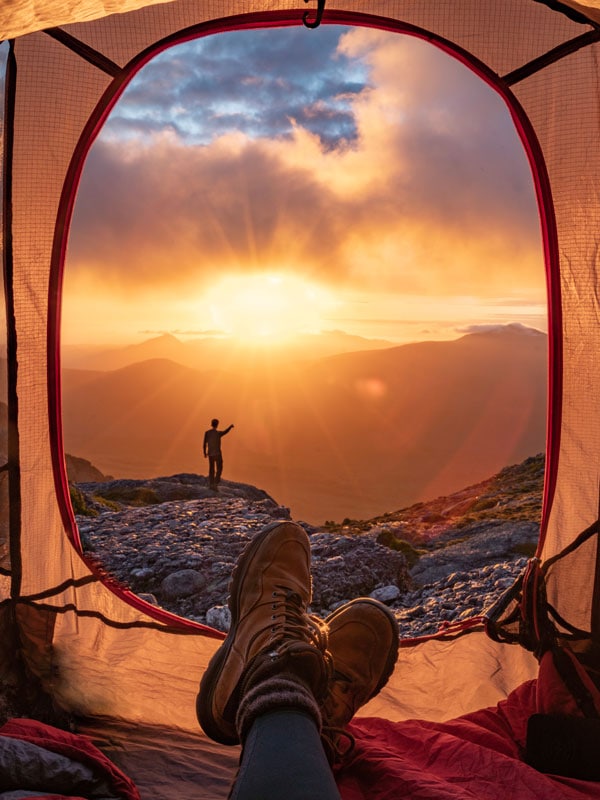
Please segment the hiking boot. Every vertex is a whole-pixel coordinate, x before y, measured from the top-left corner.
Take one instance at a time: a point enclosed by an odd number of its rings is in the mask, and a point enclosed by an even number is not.
[[[395,616],[387,606],[371,598],[359,598],[340,607],[325,619],[328,628],[329,648],[333,661],[333,676],[326,699],[321,707],[324,727],[338,732],[346,727],[358,709],[379,692],[387,682],[393,671],[398,654],[399,642],[399,630]]]
[[[231,626],[226,638],[211,660],[201,681],[196,707],[198,720],[205,733],[215,741],[225,744],[239,744],[240,738],[236,724],[236,715],[244,695],[262,681],[283,674],[301,683],[305,690],[313,694],[317,704],[324,700],[331,674],[331,661],[327,651],[327,638],[324,626],[305,612],[311,598],[310,549],[307,533],[298,525],[290,522],[279,522],[267,527],[255,536],[241,555],[234,570],[230,587],[229,607],[231,612]]]

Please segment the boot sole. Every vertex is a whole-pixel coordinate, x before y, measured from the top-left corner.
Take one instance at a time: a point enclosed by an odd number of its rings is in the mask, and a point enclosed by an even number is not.
[[[212,657],[201,680],[196,702],[196,712],[199,723],[206,735],[215,741],[227,745],[238,745],[240,741],[238,735],[230,735],[223,730],[214,716],[213,709],[214,690],[226,665],[227,660],[237,633],[240,610],[240,587],[259,550],[271,540],[275,531],[285,525],[291,525],[298,528],[297,524],[287,521],[279,521],[269,525],[258,533],[247,546],[240,556],[232,574],[228,604],[231,614],[231,623],[229,631],[221,646]],[[236,683],[229,702],[235,699]]]

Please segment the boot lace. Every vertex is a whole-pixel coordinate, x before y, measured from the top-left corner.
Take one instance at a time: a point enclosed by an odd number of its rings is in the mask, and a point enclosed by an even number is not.
[[[327,694],[322,705],[323,724],[321,736],[328,759],[332,765],[337,764],[349,757],[354,749],[355,745],[355,738],[343,725],[354,716],[356,701],[353,690],[353,680],[338,670],[334,669],[329,684]]]
[[[330,726],[323,724],[321,732],[321,739],[328,761],[332,766],[340,763],[350,757],[355,747],[356,743],[355,737],[347,730],[340,727]]]
[[[359,704],[357,700],[354,680],[338,670],[334,669],[329,686],[329,690],[323,705],[323,711],[328,719],[337,719],[347,717],[352,718]]]
[[[289,639],[301,640],[307,642],[315,647],[325,655],[327,651],[328,640],[326,626],[316,617],[305,612],[305,607],[300,595],[286,587],[277,585],[272,592],[271,617],[271,625],[270,632],[274,641]]]

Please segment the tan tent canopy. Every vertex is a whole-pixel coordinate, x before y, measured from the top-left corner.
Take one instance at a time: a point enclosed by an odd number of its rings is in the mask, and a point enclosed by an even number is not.
[[[142,8],[165,3],[165,0],[81,0],[81,2],[71,2],[64,0],[6,0],[0,11],[0,39],[14,38],[43,29],[99,19],[115,14],[122,14]],[[594,22],[600,22],[600,2],[593,0],[555,2],[548,0],[547,6],[568,14],[569,9],[582,14]],[[241,13],[257,8],[258,4],[246,3],[231,4],[230,13]],[[265,3],[260,6],[265,10],[274,10],[280,7],[277,3]],[[360,11],[370,10],[367,4],[361,4]],[[208,3],[201,2],[197,6],[207,7]],[[175,4],[166,0],[166,5]],[[349,8],[354,4],[345,4]],[[316,2],[310,5],[316,6]]]
[[[60,299],[64,255],[77,184],[91,143],[124,87],[155,52],[185,39],[248,26],[300,25],[307,6],[287,1],[183,0],[155,4],[137,0],[9,0],[0,6],[0,37],[12,40],[7,66],[4,147],[4,264],[8,323],[9,462],[1,473],[3,501],[0,529],[0,606],[7,631],[17,631],[25,662],[60,706],[76,714],[198,731],[193,705],[200,675],[221,639],[218,633],[155,610],[138,599],[105,586],[76,551],[77,536],[66,480],[61,428],[59,355]],[[598,254],[600,250],[600,2],[539,2],[529,0],[328,0],[322,24],[369,25],[425,38],[471,66],[505,99],[528,156],[538,199],[547,270],[550,329],[547,472],[539,556],[546,561],[567,547],[597,519],[600,472],[600,294],[598,290]],[[403,647],[394,678],[365,712],[397,719],[412,717],[441,720],[494,703],[537,671],[536,661],[526,649],[490,637],[479,620],[446,635]],[[548,578],[549,599],[561,620],[595,638],[598,634],[600,586],[597,538],[591,536],[578,551],[579,556],[556,564]]]

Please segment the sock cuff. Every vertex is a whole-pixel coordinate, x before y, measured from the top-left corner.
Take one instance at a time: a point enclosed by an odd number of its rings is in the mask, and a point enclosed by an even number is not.
[[[321,730],[321,715],[319,707],[312,693],[309,689],[294,676],[283,673],[268,678],[254,685],[244,694],[239,705],[236,717],[236,726],[238,734],[243,744],[252,725],[256,718],[270,712],[280,710],[284,708],[293,708],[302,711],[312,717],[320,733]]]

